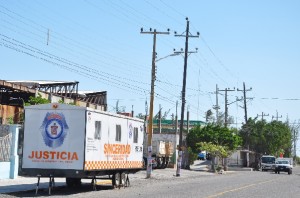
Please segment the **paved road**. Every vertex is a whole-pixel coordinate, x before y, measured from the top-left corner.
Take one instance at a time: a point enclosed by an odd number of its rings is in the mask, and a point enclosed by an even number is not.
[[[225,174],[216,174],[203,171],[196,171],[182,170],[180,177],[174,177],[175,169],[170,169],[154,170],[151,179],[145,179],[146,174],[145,171],[141,171],[137,174],[131,175],[131,186],[127,188],[114,189],[109,185],[99,185],[96,191],[92,191],[91,186],[87,183],[81,188],[73,189],[69,189],[65,187],[56,187],[53,191],[52,197],[83,197],[87,198],[98,197],[120,197],[124,198],[143,197],[159,198],[160,197],[194,197],[192,198],[199,197],[210,198],[217,197],[228,198],[237,197],[246,198],[267,197],[278,198],[289,197],[296,198],[300,197],[300,168],[294,168],[293,174],[289,175],[285,173],[281,173],[280,175],[270,172],[246,171],[230,171]],[[34,196],[34,191],[28,191],[1,195],[7,197],[30,197]],[[49,192],[45,191],[40,191],[38,196],[47,196]]]

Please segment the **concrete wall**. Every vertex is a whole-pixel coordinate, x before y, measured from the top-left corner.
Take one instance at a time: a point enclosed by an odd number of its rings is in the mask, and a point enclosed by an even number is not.
[[[9,162],[0,162],[0,179],[9,179],[7,178],[13,179],[17,178],[18,174],[19,162],[19,157],[17,153],[18,147],[19,128],[19,125],[9,125],[9,130],[8,132],[12,134],[11,142],[10,155]]]
[[[10,162],[0,162],[0,179],[5,179],[10,178]]]

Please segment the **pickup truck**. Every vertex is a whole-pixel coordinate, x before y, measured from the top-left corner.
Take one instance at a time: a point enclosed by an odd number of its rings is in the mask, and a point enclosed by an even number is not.
[[[275,164],[275,173],[280,174],[281,170],[283,172],[287,172],[289,175],[292,174],[292,165],[289,160],[281,159],[280,159],[276,161]]]

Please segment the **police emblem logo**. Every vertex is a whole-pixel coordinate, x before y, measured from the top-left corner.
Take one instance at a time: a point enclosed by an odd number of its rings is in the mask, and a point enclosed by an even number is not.
[[[64,115],[61,113],[47,113],[44,119],[41,128],[40,126],[41,131],[44,141],[47,146],[52,148],[56,148],[62,145],[67,134],[67,131],[69,128],[66,122]]]

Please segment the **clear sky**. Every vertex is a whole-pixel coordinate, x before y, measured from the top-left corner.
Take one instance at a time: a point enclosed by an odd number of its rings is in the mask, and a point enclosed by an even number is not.
[[[300,85],[299,71],[300,55],[299,51],[300,41],[300,0],[253,0],[249,1],[233,0],[224,1],[220,0],[205,1],[201,0],[130,0],[103,0],[99,1],[87,0],[29,0],[0,0],[0,52],[1,56],[0,69],[0,80],[42,80],[79,81],[79,90],[107,91],[109,111],[114,111],[118,100],[118,106],[129,112],[133,109],[136,114],[141,113],[145,114],[145,100],[149,103],[150,94],[153,35],[140,33],[141,26],[148,32],[150,28],[165,32],[170,27],[170,35],[157,35],[156,49],[157,53],[157,68],[155,88],[154,114],[157,114],[160,104],[163,112],[169,112],[168,117],[176,113],[176,101],[178,101],[178,116],[181,110],[181,96],[184,60],[183,56],[167,56],[173,53],[173,49],[180,50],[185,47],[185,37],[174,37],[174,30],[179,34],[185,34],[187,16],[190,22],[190,34],[195,36],[199,32],[200,38],[189,38],[189,52],[198,48],[198,53],[191,53],[188,58],[187,76],[186,107],[189,107],[191,120],[204,120],[204,112],[216,105],[216,85],[222,90],[229,88],[243,89],[243,81],[246,85],[246,89],[253,89],[247,92],[247,97],[254,99],[247,101],[248,117],[254,117],[263,113],[270,115],[263,117],[268,121],[275,117],[277,111],[280,120],[285,121],[288,115],[291,122],[299,120],[300,95],[298,86]],[[230,91],[228,95],[229,115],[234,117],[238,125],[244,121],[243,102],[233,102],[242,96],[242,91]],[[224,112],[224,91],[219,94],[220,111]]]

